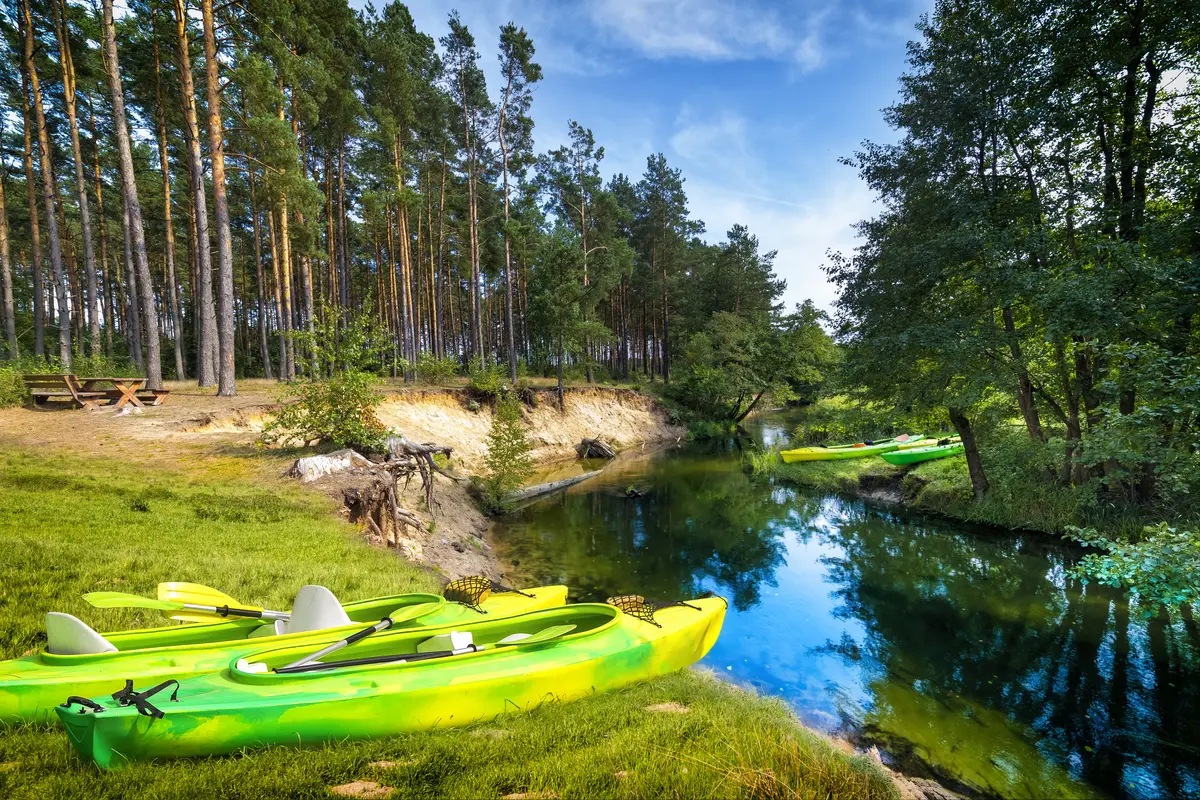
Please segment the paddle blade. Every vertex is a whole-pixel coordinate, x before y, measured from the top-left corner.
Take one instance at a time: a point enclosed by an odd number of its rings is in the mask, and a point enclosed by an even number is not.
[[[392,620],[393,626],[405,622],[410,621],[434,612],[438,610],[443,606],[439,603],[433,602],[428,602],[410,606],[400,607],[388,615]]]
[[[507,642],[507,643],[522,646],[544,642],[563,636],[573,631],[577,626],[573,624],[566,624],[549,627],[516,641]],[[501,640],[500,644],[506,644],[505,640]]]
[[[82,596],[84,600],[95,607],[102,608],[142,608],[160,610],[177,610],[182,608],[182,603],[178,602],[161,600],[121,592],[109,591],[90,592]]]
[[[229,606],[254,610],[262,610],[252,606],[246,606],[223,592],[201,584],[186,582],[164,582],[158,584],[157,591],[160,600],[197,605],[220,607]],[[185,622],[213,622],[215,614],[189,610],[169,615],[173,619]]]

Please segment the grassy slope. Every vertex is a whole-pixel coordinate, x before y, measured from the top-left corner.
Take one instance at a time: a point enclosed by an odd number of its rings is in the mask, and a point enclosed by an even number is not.
[[[667,796],[892,797],[896,792],[884,776],[864,761],[847,757],[798,726],[780,702],[758,699],[689,671],[570,704],[551,704],[473,727],[307,750],[275,749],[226,758],[138,766],[106,774],[80,764],[58,729],[22,727],[0,731],[0,798],[322,797],[329,786],[365,779],[396,787],[395,797],[497,796],[517,792],[551,792],[561,796]],[[385,551],[370,547],[348,526],[336,521],[326,500],[284,484],[255,485],[255,471],[242,459],[211,459],[167,473],[99,460],[0,451],[0,636],[0,657],[18,656],[40,644],[43,611],[57,608],[77,615],[102,630],[163,623],[152,611],[94,611],[78,600],[83,591],[110,589],[151,594],[157,581],[172,579],[208,583],[247,600],[285,608],[297,586],[318,581],[347,599],[437,586],[436,579]],[[645,706],[667,702],[683,703],[689,714],[649,713]]]

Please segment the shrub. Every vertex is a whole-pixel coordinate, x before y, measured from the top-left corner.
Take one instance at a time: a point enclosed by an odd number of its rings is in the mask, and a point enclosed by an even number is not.
[[[1094,529],[1068,528],[1066,536],[1088,546],[1098,548],[1105,552],[1088,554],[1072,571],[1085,582],[1092,579],[1104,585],[1131,590],[1148,604],[1148,611],[1161,607],[1191,605],[1200,599],[1200,533],[1171,527],[1166,523],[1146,527],[1139,541],[1131,541],[1108,538]]]
[[[7,366],[0,366],[0,408],[20,406],[23,402],[26,394],[21,378],[22,372],[15,367]]]
[[[339,447],[351,447],[366,453],[384,453],[389,432],[375,414],[381,398],[376,377],[368,373],[350,370],[325,380],[297,385],[282,398],[286,404],[265,426],[260,438],[267,443],[298,441],[304,444],[327,443]]]
[[[486,468],[485,476],[479,481],[482,500],[486,510],[493,514],[506,510],[512,495],[534,472],[530,453],[531,448],[525,436],[525,429],[521,419],[521,406],[515,395],[505,390],[498,397],[493,414],[493,419],[487,442],[488,448],[484,463]]]
[[[448,383],[458,371],[459,363],[457,357],[449,356],[439,358],[429,354],[422,354],[416,364],[417,377],[421,382],[436,385],[442,385]]]
[[[490,400],[499,398],[501,394],[507,390],[507,376],[504,369],[499,365],[476,357],[471,360],[468,366],[469,388],[473,395],[478,398]]]

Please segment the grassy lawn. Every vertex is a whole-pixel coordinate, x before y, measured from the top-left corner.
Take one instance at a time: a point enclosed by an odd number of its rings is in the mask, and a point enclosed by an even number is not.
[[[0,728],[0,798],[329,797],[328,787],[365,779],[396,789],[391,797],[591,797],[732,796],[824,798],[880,798],[896,796],[891,782],[862,758],[849,758],[798,726],[782,704],[748,695],[701,674],[685,672],[577,702],[547,705],[471,727],[304,750],[277,748],[212,759],[137,765],[107,774],[81,763],[56,727]],[[336,519],[329,501],[279,480],[264,479],[262,466],[247,458],[208,458],[149,469],[100,459],[0,451],[0,658],[17,657],[40,645],[45,610],[67,610],[101,630],[166,623],[155,611],[90,609],[78,596],[90,590],[113,589],[150,595],[159,580],[189,580],[212,585],[248,602],[286,608],[300,584],[319,582],[346,599],[438,587],[438,578],[364,542],[356,530]],[[650,712],[648,706],[678,703],[687,713]]]

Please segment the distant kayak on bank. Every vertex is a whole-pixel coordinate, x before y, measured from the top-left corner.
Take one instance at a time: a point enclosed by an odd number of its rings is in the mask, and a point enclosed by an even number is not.
[[[880,454],[897,450],[906,445],[913,446],[925,438],[920,434],[902,434],[893,438],[841,445],[815,446],[782,451],[780,455],[785,463],[861,458],[871,455]]]

